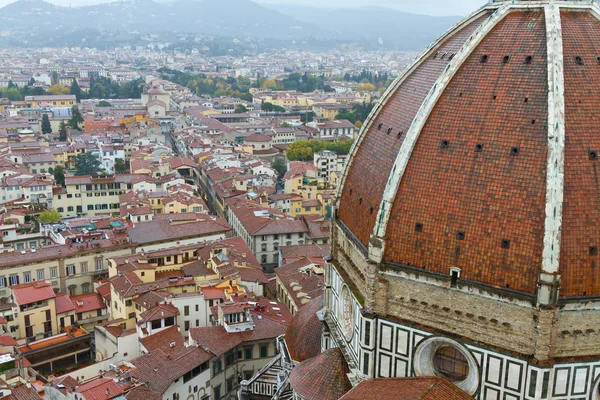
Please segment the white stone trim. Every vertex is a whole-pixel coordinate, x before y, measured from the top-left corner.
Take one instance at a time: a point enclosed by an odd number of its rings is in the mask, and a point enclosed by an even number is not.
[[[360,130],[356,140],[353,144],[348,156],[344,170],[337,189],[336,198],[340,198],[353,160],[364,138],[375,121],[380,112],[398,88],[414,71],[419,66],[432,54],[461,28],[471,23],[489,10],[495,8],[488,5],[479,9],[463,19],[449,29],[439,38],[426,49],[410,66],[405,69],[387,89],[374,107],[369,116]]]
[[[549,274],[556,274],[559,268],[560,246],[561,236],[563,201],[564,175],[565,114],[564,91],[563,52],[562,31],[560,11],[560,7],[552,1],[544,7],[547,33],[548,87],[548,145],[545,217],[545,228],[543,248],[542,271]]]
[[[491,16],[482,23],[456,54],[443,73],[432,87],[416,115],[398,154],[386,186],[374,229],[373,236],[384,238],[393,204],[409,160],[423,127],[442,94],[458,70],[479,44],[496,25],[501,20],[511,11],[511,5],[503,4]]]

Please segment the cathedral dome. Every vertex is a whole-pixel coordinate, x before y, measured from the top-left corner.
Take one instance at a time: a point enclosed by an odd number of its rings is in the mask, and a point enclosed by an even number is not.
[[[302,362],[321,353],[321,335],[323,323],[319,319],[316,313],[324,307],[324,296],[321,295],[315,298],[299,310],[286,330],[285,339],[290,356],[295,361]]]
[[[494,1],[456,25],[425,51],[391,86],[366,122],[351,153],[339,193],[337,221],[363,251],[370,253],[374,245],[380,252],[382,262],[449,276],[454,272],[459,279],[532,295],[538,293],[541,276],[551,277],[562,298],[600,295],[600,138],[600,7],[592,1]]]

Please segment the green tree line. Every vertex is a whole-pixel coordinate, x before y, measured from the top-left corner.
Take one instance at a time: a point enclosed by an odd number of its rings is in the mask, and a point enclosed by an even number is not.
[[[338,154],[344,155],[349,153],[353,143],[352,138],[351,140],[334,142],[326,141],[318,141],[314,140],[310,141],[304,140],[295,142],[290,145],[287,151],[287,158],[291,161],[308,161],[313,160],[314,154],[326,150],[332,151]]]
[[[144,80],[140,79],[135,80],[121,84],[108,78],[98,77],[90,79],[90,89],[88,93],[82,91],[77,83],[74,79],[71,87],[62,87],[55,85],[46,90],[41,87],[31,88],[33,77],[28,86],[19,87],[9,82],[8,88],[0,88],[0,98],[7,98],[12,101],[22,101],[25,96],[40,95],[67,94],[74,94],[78,101],[82,99],[93,99],[98,98],[111,99],[140,98],[143,90]]]

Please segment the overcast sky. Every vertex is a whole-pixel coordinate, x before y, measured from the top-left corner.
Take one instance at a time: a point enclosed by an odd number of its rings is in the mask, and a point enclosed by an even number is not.
[[[301,5],[324,8],[334,8],[357,7],[374,6],[389,7],[408,12],[431,15],[466,15],[485,4],[486,0],[457,0],[453,1],[443,0],[253,0],[260,3],[267,4]],[[65,6],[78,6],[102,3],[108,0],[51,0],[53,3]],[[0,7],[10,3],[16,0],[0,0]],[[161,1],[170,1],[168,0],[158,0]]]

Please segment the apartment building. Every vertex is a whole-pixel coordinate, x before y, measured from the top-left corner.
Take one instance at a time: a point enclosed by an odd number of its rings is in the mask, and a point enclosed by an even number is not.
[[[44,106],[49,105],[57,107],[70,107],[76,104],[77,100],[75,95],[37,95],[33,96],[25,96],[24,100],[28,108],[39,108]]]
[[[109,175],[105,177],[81,176],[65,177],[65,188],[55,196],[53,207],[60,213],[63,218],[74,217],[84,215],[90,216],[101,215],[118,215],[120,210],[119,196],[132,190],[133,188],[133,180],[136,179],[136,175],[122,174],[124,175]]]
[[[10,325],[10,334],[17,339],[25,338],[29,341],[54,335],[59,333],[56,315],[55,293],[51,284],[46,281],[38,281],[18,285],[14,285],[10,287],[12,301],[16,304],[18,311],[18,316],[14,325]]]
[[[41,248],[10,252],[1,254],[0,271],[0,298],[8,296],[8,289],[16,285],[48,281],[51,287],[71,295],[84,294],[93,291],[93,281],[108,276],[108,259],[132,254],[135,250],[135,245],[124,240],[114,240],[102,239],[75,244],[47,246]]]
[[[272,272],[279,262],[279,247],[301,244],[305,243],[307,228],[302,221],[295,219],[277,210],[264,207],[252,201],[241,198],[227,199],[228,211],[228,219],[233,229],[235,235],[242,237],[267,272]]]

